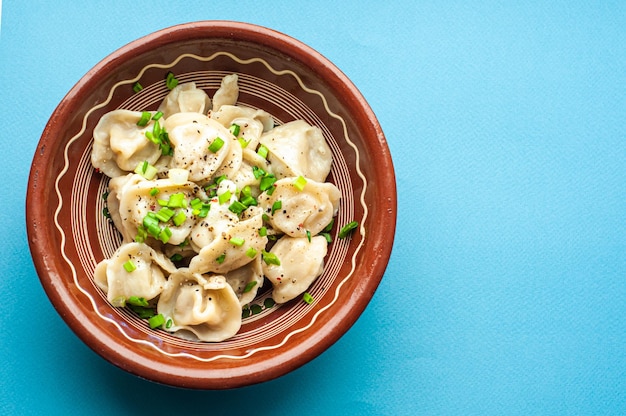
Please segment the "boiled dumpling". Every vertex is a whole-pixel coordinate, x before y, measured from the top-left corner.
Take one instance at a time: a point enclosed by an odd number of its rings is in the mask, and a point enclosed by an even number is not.
[[[262,135],[259,142],[269,149],[268,159],[272,167],[272,171],[278,178],[296,176],[303,176],[322,183],[329,174],[332,162],[332,153],[322,134],[321,130],[316,126],[312,126],[303,120],[297,120],[278,126]]]
[[[238,119],[243,118],[256,120],[262,123],[263,131],[268,131],[274,127],[274,121],[272,116],[263,110],[240,106],[230,105],[222,105],[219,109],[211,112],[210,117],[224,126],[228,128]]]
[[[224,77],[221,81],[221,85],[216,92],[213,97],[213,111],[219,110],[223,105],[234,105],[237,101],[239,93],[238,82],[238,76],[235,74],[231,74]]]
[[[306,238],[296,238],[285,236],[280,238],[270,251],[278,258],[280,265],[263,263],[263,270],[266,277],[273,283],[273,299],[279,303],[284,303],[298,296],[307,290],[317,277],[323,273],[324,258],[327,252],[327,242],[324,236],[313,236],[310,241]]]
[[[316,182],[308,179],[302,190],[298,189],[294,184],[298,178],[283,178],[274,183],[275,189],[270,196],[266,191],[258,197],[259,205],[265,212],[271,225],[275,229],[292,237],[307,237],[307,230],[312,236],[320,233],[331,221],[338,209],[341,194],[338,188],[333,184]]]
[[[120,176],[133,171],[141,163],[146,161],[152,165],[162,156],[158,145],[147,139],[145,133],[153,130],[155,121],[151,120],[144,127],[136,125],[142,116],[142,112],[118,109],[105,114],[99,121],[94,129],[93,135],[94,141],[91,156],[92,165],[106,175],[110,177]]]
[[[172,262],[162,254],[156,251],[146,244],[133,242],[121,245],[111,258],[103,260],[97,265],[94,279],[98,286],[107,293],[107,298],[114,306],[123,306],[124,302],[132,296],[142,297],[149,301],[159,295],[162,291],[166,282],[164,271],[168,273],[174,272],[176,268]]]
[[[192,332],[200,341],[217,342],[222,341],[235,335],[239,330],[242,318],[241,307],[236,294],[223,276],[204,276],[200,274],[191,272],[187,269],[180,269],[176,272],[171,274],[157,304],[157,312],[163,315],[166,323],[163,328],[171,332]]]
[[[171,167],[189,170],[189,180],[197,182],[206,182],[212,177],[237,171],[241,164],[241,147],[228,129],[205,115],[194,113],[178,113],[171,116],[165,123],[165,127],[168,132],[170,141],[174,148],[174,155],[171,162]],[[222,145],[217,147],[212,147],[213,144],[221,141]]]
[[[242,307],[245,305],[250,303],[255,297],[258,291],[262,286],[264,281],[261,261],[261,256],[257,255],[253,261],[237,269],[230,271],[224,275],[228,284],[232,287],[238,298]]]
[[[164,99],[160,105],[158,110],[162,112],[166,118],[176,113],[185,112],[192,112],[206,114],[209,110],[211,106],[211,101],[206,92],[201,89],[197,88],[194,82],[179,84],[173,88]]]

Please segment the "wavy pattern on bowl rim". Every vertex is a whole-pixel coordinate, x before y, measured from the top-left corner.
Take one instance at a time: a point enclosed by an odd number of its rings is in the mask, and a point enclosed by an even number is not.
[[[330,109],[327,99],[320,91],[307,87],[299,76],[291,70],[276,70],[268,62],[261,58],[241,59],[229,52],[221,51],[205,57],[187,53],[182,54],[168,64],[151,64],[144,67],[134,78],[120,81],[112,86],[105,101],[96,105],[84,114],[80,131],[67,142],[64,151],[64,166],[55,181],[55,189],[59,202],[54,215],[54,223],[61,236],[60,252],[70,268],[75,285],[89,300],[95,313],[103,320],[115,326],[120,333],[131,342],[145,345],[165,355],[173,357],[185,357],[205,362],[226,359],[238,360],[247,358],[261,351],[277,349],[285,345],[294,335],[306,331],[312,327],[321,314],[329,310],[337,301],[344,284],[352,277],[356,267],[357,257],[364,245],[365,233],[365,222],[368,216],[368,209],[364,199],[367,188],[367,179],[361,170],[359,150],[349,136],[345,120]],[[136,83],[147,70],[154,68],[159,69],[168,69],[173,67],[183,59],[188,58],[204,62],[209,62],[220,56],[225,56],[242,65],[260,63],[277,76],[292,76],[305,93],[319,96],[328,115],[340,122],[343,129],[343,138],[354,151],[356,158],[356,172],[364,185],[358,200],[363,210],[358,233],[360,241],[350,260],[350,270],[337,285],[332,298],[328,304],[322,306],[304,326],[285,333],[279,343],[251,348],[243,355],[219,354],[209,357],[202,357],[186,352],[170,353],[151,342],[143,339],[138,339],[127,333],[117,320],[106,315],[99,309],[95,298],[79,282],[76,266],[66,253],[67,237],[59,222],[59,216],[66,203],[58,185],[70,168],[69,151],[71,145],[86,133],[87,120],[95,111],[104,107],[110,102],[117,87]],[[217,351],[226,346],[236,348],[247,347],[251,340],[240,334],[222,343],[204,343],[183,340],[166,332],[159,332],[159,337],[165,340],[170,345],[178,345],[187,347],[218,346],[212,349]],[[77,193],[84,203],[70,202],[72,225],[80,229],[80,220],[85,221],[87,207],[85,185],[88,181],[77,175],[72,186],[72,199],[76,190],[83,190]],[[268,328],[257,328],[255,332],[263,332],[263,339],[267,339],[287,330],[289,326],[301,319],[308,312],[302,304],[295,308],[296,313],[289,313],[280,326]],[[83,251],[77,249],[83,268],[93,277],[95,262],[90,244],[84,244]],[[352,186],[350,182],[336,185],[342,190],[342,201],[356,201],[352,193]],[[333,157],[342,157],[332,136],[325,126],[320,126],[333,152]],[[91,146],[87,146],[79,162],[88,175],[92,175],[94,170],[89,168],[89,155]],[[345,259],[348,243],[335,237],[332,250],[342,249],[339,256]],[[123,308],[112,308],[120,317],[133,326],[132,315]],[[318,280],[326,275],[331,276],[331,282],[338,273],[341,262],[335,262],[336,269],[331,273],[325,268],[324,273]],[[135,322],[134,328],[146,333],[155,333],[144,323],[139,325]],[[353,219],[353,204],[347,214],[341,209],[339,215],[343,212],[345,218],[337,218],[344,221]],[[176,75],[183,81],[191,74]],[[338,180],[348,175],[336,175]],[[252,338],[254,345],[260,338]],[[145,105],[142,101],[137,105]],[[119,106],[124,108],[124,102]],[[313,286],[318,286],[317,280]],[[317,294],[311,291],[315,298]],[[101,180],[100,187],[104,186]],[[209,71],[215,73],[220,71]],[[105,300],[106,296],[101,294]],[[319,125],[323,123],[313,123]]]

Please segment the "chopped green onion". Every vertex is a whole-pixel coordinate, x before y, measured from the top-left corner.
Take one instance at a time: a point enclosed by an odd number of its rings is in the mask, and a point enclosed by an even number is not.
[[[309,305],[313,303],[314,299],[312,295],[311,295],[307,292],[306,291],[303,295],[303,301]]]
[[[242,198],[240,202],[245,206],[247,207],[252,206],[256,206],[258,205],[258,201],[252,196],[244,196],[246,197]]]
[[[216,258],[216,262],[219,264],[222,264],[225,260],[226,256],[225,252],[224,254],[222,254]]]
[[[170,318],[168,318],[165,325],[166,329],[172,328],[171,327],[173,324],[173,320]]]
[[[207,217],[208,214],[210,210],[210,204],[203,204],[202,207],[197,215],[199,216],[197,217],[203,218]]]
[[[176,253],[170,257],[170,260],[173,262],[178,262],[182,260],[183,260],[183,256],[180,253]]]
[[[265,146],[261,144],[258,149],[257,152],[258,155],[265,159],[266,159],[269,153],[269,149]]]
[[[218,185],[224,180],[228,178],[227,177],[226,175],[223,175],[219,176],[219,177],[215,179],[215,184]]]
[[[166,78],[166,84],[167,88],[171,90],[171,89],[175,88],[178,84],[178,80],[177,80],[172,72],[168,72]]]
[[[118,296],[111,301],[112,306],[117,307],[124,307],[126,303],[126,300],[124,296]]]
[[[306,236],[308,240],[308,242],[311,242],[311,232],[308,230],[306,230]]]
[[[176,212],[170,208],[166,207],[162,207],[156,214],[157,219],[162,222],[166,222],[170,220]]]
[[[163,112],[159,111],[155,113],[152,117],[152,119],[156,121],[157,120],[158,120],[163,117]]]
[[[155,329],[162,326],[165,322],[165,318],[162,314],[158,314],[153,316],[148,320],[151,329]]]
[[[145,227],[143,225],[139,225],[137,230],[137,234],[135,237],[135,242],[141,243],[145,242],[146,239],[148,235],[147,236],[147,231]]]
[[[267,174],[263,169],[256,166],[253,166],[252,169],[255,179],[258,179],[263,177]]]
[[[241,189],[241,196],[245,197],[252,196],[252,191],[250,186],[248,184]]]
[[[187,206],[187,202],[185,198],[185,194],[181,192],[171,195],[168,201],[167,206],[171,208],[186,208]]]
[[[331,233],[323,232],[319,234],[326,238],[327,243],[331,243],[332,242],[332,238],[330,234]]]
[[[142,176],[146,179],[151,180],[156,176],[158,172],[156,167],[153,166],[146,161],[139,163],[134,172]]]
[[[242,203],[243,202],[238,201],[234,201],[229,207],[229,210],[234,213],[236,214],[240,214],[247,209],[247,206]]]
[[[267,228],[264,226],[262,226],[258,231],[259,236],[263,237],[266,236],[267,236]]]
[[[168,242],[172,235],[172,232],[169,227],[164,227],[160,232],[158,236],[158,239],[164,243],[164,244]]]
[[[142,90],[143,88],[143,87],[138,81],[134,83],[132,87],[133,91],[136,93]]]
[[[247,249],[245,254],[250,258],[254,258],[257,254],[257,250],[253,247],[251,247]]]
[[[102,211],[103,216],[108,219],[112,218],[111,217],[110,211],[109,211],[108,207],[105,206]]]
[[[128,272],[133,272],[137,268],[135,264],[130,259],[123,264],[124,269]]]
[[[225,192],[218,196],[218,200],[219,204],[223,204],[229,201],[230,201],[232,195],[230,191],[228,190],[225,191]]]
[[[155,233],[152,231],[156,228],[157,232],[156,233],[157,236],[160,231],[159,225],[159,221],[154,212],[149,212],[143,219],[142,224],[145,229],[151,234],[155,237]]]
[[[240,127],[238,124],[234,123],[230,126],[230,131],[233,135],[233,136],[237,137],[239,135],[240,131]]]
[[[273,174],[268,174],[262,178],[259,185],[259,189],[262,191],[266,191],[267,190],[271,187],[273,186],[277,179]]]
[[[358,222],[354,221],[352,221],[341,228],[340,233],[339,231],[338,237],[342,239],[347,237],[350,233],[358,227]]]
[[[138,306],[130,304],[129,303],[128,307],[134,312],[142,319],[148,319],[152,318],[155,314],[155,310],[151,308],[147,307]]]
[[[265,222],[269,222],[269,216],[265,213],[263,213],[262,216],[262,220]]]
[[[281,264],[280,261],[277,256],[273,253],[268,252],[264,250],[263,249],[262,255],[262,259],[264,260],[266,264],[270,265],[270,264],[279,266]]]
[[[240,144],[242,148],[246,148],[248,146],[249,142],[244,139],[243,137],[240,137],[237,139]]]
[[[151,196],[155,196],[161,191],[157,188],[153,188],[150,190],[150,194]]]
[[[213,142],[212,142],[208,148],[212,153],[216,153],[217,152],[222,148],[224,144],[224,140],[219,137],[216,137]]]
[[[334,224],[334,218],[331,218],[331,220],[327,226],[321,231],[325,232],[330,232]]]
[[[307,182],[307,181],[303,176],[299,176],[294,180],[293,185],[294,187],[300,191],[302,191],[304,188]]]
[[[273,203],[271,210],[272,215],[274,215],[275,211],[280,210],[282,207],[282,201],[280,200],[278,200]]]
[[[232,244],[238,247],[244,246],[243,245],[246,239],[239,237],[233,237],[228,241]]]
[[[257,281],[251,281],[247,283],[243,291],[243,293],[247,293],[251,291],[254,287],[255,286],[257,285]]]
[[[144,297],[130,296],[126,301],[126,303],[131,305],[143,307],[147,307],[149,306],[148,302]]]
[[[146,111],[143,112],[142,113],[140,119],[136,124],[137,124],[137,126],[143,127],[147,125],[153,115],[150,112]]]
[[[184,211],[179,211],[172,219],[173,222],[175,226],[179,226],[183,224],[186,221],[187,217]]]

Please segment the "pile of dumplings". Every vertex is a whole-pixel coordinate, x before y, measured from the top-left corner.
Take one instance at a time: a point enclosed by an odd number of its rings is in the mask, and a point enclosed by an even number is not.
[[[94,279],[113,306],[124,307],[131,299],[144,301],[162,317],[155,326],[183,338],[209,342],[223,341],[237,334],[242,323],[242,309],[252,301],[266,280],[271,282],[274,302],[284,303],[302,296],[323,271],[328,242],[324,232],[337,214],[341,193],[335,185],[326,181],[332,162],[332,153],[319,128],[299,119],[276,126],[270,113],[237,104],[239,92],[237,74],[224,76],[212,99],[192,82],[179,84],[171,89],[156,111],[114,110],[102,116],[94,129],[91,161],[94,168],[110,178],[106,202],[112,222],[122,235],[122,244],[111,257],[103,260],[96,267]]]

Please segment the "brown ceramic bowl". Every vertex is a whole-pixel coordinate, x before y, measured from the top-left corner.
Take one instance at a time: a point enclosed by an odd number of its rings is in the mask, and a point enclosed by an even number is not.
[[[253,384],[276,378],[310,361],[334,343],[353,325],[372,297],[381,280],[391,253],[396,221],[396,195],[394,171],[387,143],[376,117],[359,91],[341,71],[313,49],[283,34],[255,25],[218,21],[188,23],[159,31],[133,42],[112,53],[81,78],[55,109],[42,135],[31,168],[26,206],[29,245],[40,280],[54,307],[79,338],[109,362],[139,377],[174,386],[201,389],[223,389]],[[299,300],[269,307],[265,303],[271,292],[261,290],[235,338],[217,343],[186,341],[150,327],[124,308],[113,308],[93,281],[94,267],[100,260],[111,255],[122,239],[101,213],[108,180],[89,165],[93,128],[101,115],[118,107],[137,110],[155,109],[167,92],[163,79],[169,70],[182,81],[193,81],[212,96],[225,73],[239,73],[240,103],[267,110],[281,122],[301,118],[321,127],[335,157],[329,180],[341,188],[342,201],[332,234],[334,238],[326,258],[325,270],[309,290],[315,300],[311,306]],[[356,219],[360,226],[349,239],[337,239],[338,226]],[[138,80],[145,88],[139,93],[133,93],[132,85]]]

